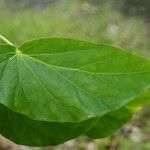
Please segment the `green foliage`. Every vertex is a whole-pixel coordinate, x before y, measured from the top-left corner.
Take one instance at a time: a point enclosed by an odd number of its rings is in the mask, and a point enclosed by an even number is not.
[[[16,48],[6,39],[2,37],[3,40],[9,44],[0,44],[0,133],[4,136],[19,144],[37,146],[56,145],[81,135],[86,135],[92,138],[101,138],[111,134],[131,118],[132,114],[132,110],[127,103],[130,103],[139,95],[149,88],[150,84],[150,62],[118,48],[106,45],[101,45],[77,40],[53,38],[43,38],[27,42]],[[144,101],[139,101],[139,105]]]

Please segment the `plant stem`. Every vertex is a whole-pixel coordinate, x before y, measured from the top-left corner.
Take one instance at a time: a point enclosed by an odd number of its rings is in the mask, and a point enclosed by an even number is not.
[[[14,46],[10,41],[0,34],[0,40],[1,40],[10,45]]]

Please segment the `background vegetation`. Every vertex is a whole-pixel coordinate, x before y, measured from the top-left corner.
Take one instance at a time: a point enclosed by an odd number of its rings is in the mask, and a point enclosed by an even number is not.
[[[147,58],[148,60],[150,57],[150,43],[149,39],[150,33],[150,19],[150,1],[148,0],[78,0],[0,0],[0,32],[18,46],[25,41],[40,37],[57,37],[81,39],[97,43],[105,43],[124,48],[127,50]],[[117,133],[112,136],[105,139],[93,141],[84,137],[68,142],[62,146],[58,146],[53,149],[63,149],[65,150],[70,149],[77,150],[75,149],[99,150],[146,150],[150,149],[150,128],[149,130],[150,120],[146,119],[150,116],[150,107],[148,106],[143,109],[126,125]],[[1,137],[2,149],[6,148],[11,150],[22,149],[28,149],[30,148],[18,147],[7,142]],[[54,148],[46,148],[50,150]]]

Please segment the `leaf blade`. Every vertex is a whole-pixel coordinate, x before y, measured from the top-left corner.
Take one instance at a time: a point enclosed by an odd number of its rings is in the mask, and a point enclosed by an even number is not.
[[[56,122],[79,122],[98,116],[102,116],[109,112],[122,107],[131,101],[135,97],[144,91],[150,84],[150,62],[114,47],[89,43],[75,40],[61,39],[40,39],[25,43],[19,48],[20,52],[16,57],[13,63],[10,67],[9,72],[11,71],[1,86],[0,95],[0,102],[14,111],[24,114],[33,119],[41,121]],[[9,81],[14,80],[13,88],[8,86],[7,79],[12,73],[17,75],[13,75]],[[13,94],[12,90],[18,82],[14,79],[20,80],[17,86],[17,91],[13,91],[16,93],[14,98],[7,96]],[[16,70],[18,68],[19,68],[20,75]],[[60,105],[64,105],[63,109]],[[26,104],[30,102],[30,105]]]

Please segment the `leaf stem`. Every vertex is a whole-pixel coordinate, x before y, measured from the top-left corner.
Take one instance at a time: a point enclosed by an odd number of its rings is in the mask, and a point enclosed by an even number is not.
[[[0,40],[1,40],[8,44],[12,46],[14,46],[11,42],[2,35],[0,33]]]

